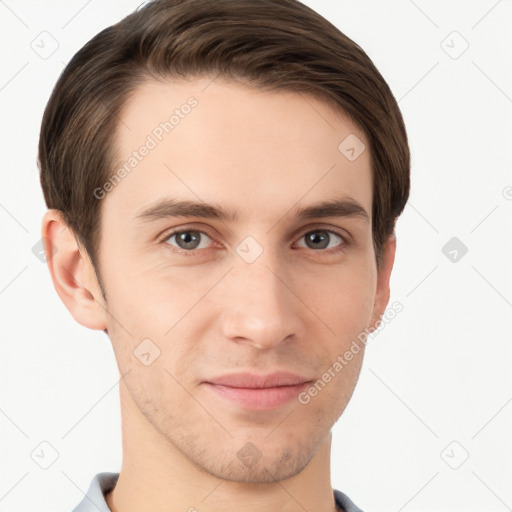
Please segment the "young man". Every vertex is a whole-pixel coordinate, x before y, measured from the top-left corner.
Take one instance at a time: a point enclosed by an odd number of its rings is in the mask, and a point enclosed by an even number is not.
[[[330,487],[331,429],[350,401],[365,353],[360,334],[377,328],[390,298],[389,283],[396,247],[394,227],[409,195],[409,150],[401,113],[387,84],[363,51],[324,18],[295,0],[156,0],[98,34],[75,55],[59,79],[44,114],[39,149],[41,181],[48,209],[41,225],[48,265],[56,291],[78,323],[107,332],[120,370],[123,454],[121,473],[98,473],[76,511],[278,511],[353,512],[360,510],[345,494]]]

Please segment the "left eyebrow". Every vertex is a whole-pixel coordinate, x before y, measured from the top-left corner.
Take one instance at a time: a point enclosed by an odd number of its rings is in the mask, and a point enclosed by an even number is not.
[[[334,200],[322,202],[305,207],[299,207],[296,211],[296,215],[298,219],[306,219],[328,217],[352,217],[364,219],[368,223],[370,222],[368,213],[360,203],[350,198],[343,198]]]
[[[147,222],[175,217],[197,217],[232,222],[236,220],[237,216],[236,212],[224,209],[223,207],[216,205],[185,200],[180,201],[170,198],[157,201],[146,208],[135,216],[135,220],[141,220]],[[342,198],[299,207],[295,211],[295,215],[297,219],[302,220],[315,218],[336,217],[349,217],[360,218],[369,223],[369,214],[361,204],[350,198]]]

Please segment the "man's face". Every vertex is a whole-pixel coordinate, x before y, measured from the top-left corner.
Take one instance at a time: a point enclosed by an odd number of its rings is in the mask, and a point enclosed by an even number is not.
[[[205,79],[190,82],[145,84],[124,106],[117,135],[117,162],[120,167],[145,143],[152,149],[102,200],[101,243],[99,258],[108,301],[107,327],[123,380],[121,384],[133,417],[139,416],[168,444],[209,473],[228,480],[262,482],[294,475],[307,464],[347,405],[358,379],[364,351],[360,350],[306,405],[295,398],[279,406],[259,409],[228,400],[205,383],[227,373],[249,372],[261,375],[281,371],[293,372],[316,382],[347,351],[356,337],[376,320],[374,305],[377,277],[371,232],[372,182],[368,149],[352,162],[337,147],[352,133],[368,146],[367,139],[358,128],[312,96],[289,93],[265,93],[220,80]],[[214,205],[236,214],[236,219],[195,216],[140,216],[145,210],[166,199]],[[314,204],[341,199],[356,201],[367,211],[368,219],[360,215],[299,218],[296,212]],[[180,109],[179,121],[168,134],[156,128],[192,97],[198,101],[194,107]],[[262,458],[252,466],[242,464],[239,453],[250,441]]]

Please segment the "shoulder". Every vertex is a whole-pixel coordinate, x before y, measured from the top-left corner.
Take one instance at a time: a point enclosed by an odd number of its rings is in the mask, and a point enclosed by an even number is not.
[[[363,512],[347,495],[340,491],[335,489],[334,492],[335,502],[338,508],[340,508],[344,512]]]
[[[86,494],[82,500],[71,512],[110,512],[105,499],[106,494],[113,489],[119,477],[119,473],[103,472],[95,475],[90,484]]]

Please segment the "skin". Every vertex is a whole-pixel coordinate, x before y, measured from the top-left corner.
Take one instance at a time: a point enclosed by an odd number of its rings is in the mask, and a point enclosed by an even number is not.
[[[352,162],[337,150],[342,139],[353,133],[369,147],[365,134],[348,119],[311,96],[289,92],[266,93],[219,79],[204,78],[186,82],[148,82],[127,102],[120,118],[116,149],[119,162],[124,162],[168,114],[194,96],[199,105],[102,200],[100,257],[101,275],[108,302],[104,301],[90,260],[56,210],[46,212],[41,231],[59,250],[46,256],[56,291],[77,322],[92,329],[108,330],[121,376],[120,393],[122,419],[123,460],[118,483],[106,500],[112,512],[200,510],[212,512],[269,511],[300,512],[307,511],[333,512],[335,506],[330,478],[331,429],[349,403],[358,378],[364,353],[364,348],[305,406],[294,400],[271,411],[249,411],[212,393],[201,381],[227,373],[244,371],[265,374],[284,369],[318,380],[365,328],[373,329],[389,302],[389,280],[397,244],[393,235],[385,246],[383,270],[377,272],[371,235],[372,181],[369,149]],[[237,221],[196,218],[169,218],[150,223],[133,220],[137,213],[157,199],[167,197],[204,201],[237,211]],[[357,201],[368,211],[370,223],[359,217],[334,217],[297,221],[295,208],[343,196]],[[159,241],[174,228],[204,231],[199,249],[187,256],[176,236]],[[329,229],[351,237],[350,245],[331,234],[328,248],[307,245],[305,234]],[[247,236],[252,236],[264,250],[257,260],[248,264],[235,250]],[[132,352],[147,337],[159,348],[160,356],[147,367]],[[262,457],[251,467],[243,464],[237,454],[250,441]],[[338,247],[343,249],[331,255],[325,250]]]

